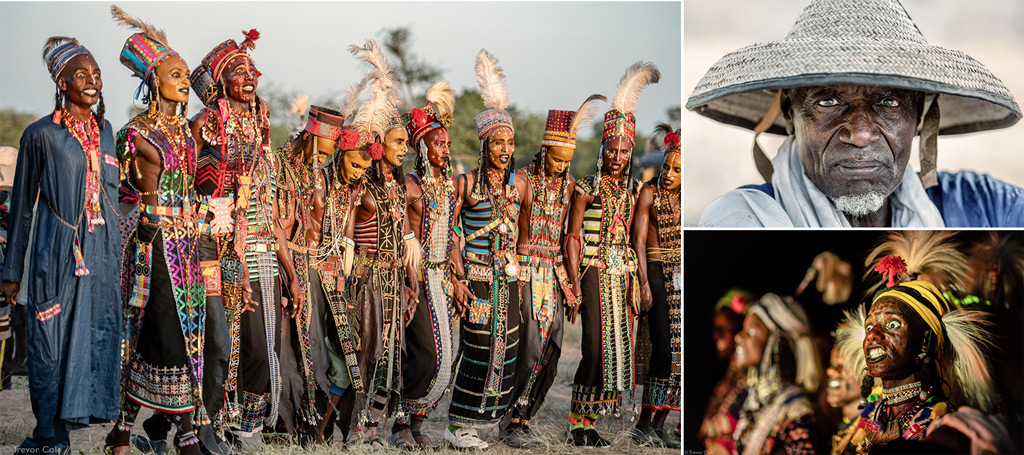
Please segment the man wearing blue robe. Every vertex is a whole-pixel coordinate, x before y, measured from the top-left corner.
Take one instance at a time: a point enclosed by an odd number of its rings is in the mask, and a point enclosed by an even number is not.
[[[111,125],[103,119],[100,72],[93,56],[73,38],[51,37],[44,49],[44,60],[58,89],[58,101],[53,114],[45,116],[28,127],[22,135],[10,208],[8,254],[0,277],[7,300],[12,303],[21,285],[27,286],[26,323],[30,398],[37,425],[20,447],[64,454],[70,448],[69,431],[95,423],[114,420],[118,415],[122,321],[120,284],[120,217],[116,204],[119,171]],[[37,203],[34,240],[30,241],[34,207]],[[27,254],[29,258],[26,282],[22,283]],[[90,108],[100,102],[97,112]]]

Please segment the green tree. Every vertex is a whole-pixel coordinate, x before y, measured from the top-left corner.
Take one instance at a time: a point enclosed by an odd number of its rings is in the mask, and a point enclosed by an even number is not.
[[[0,109],[0,145],[5,146],[20,147],[20,140],[23,132],[29,125],[38,119],[38,115],[11,108]]]
[[[416,55],[412,50],[413,44],[412,31],[407,27],[400,26],[392,28],[384,28],[377,34],[383,38],[381,45],[395,58],[390,61],[390,65],[396,73],[401,84],[405,87],[407,100],[413,101],[420,98],[419,93],[424,92],[428,86],[443,79],[443,70]]]

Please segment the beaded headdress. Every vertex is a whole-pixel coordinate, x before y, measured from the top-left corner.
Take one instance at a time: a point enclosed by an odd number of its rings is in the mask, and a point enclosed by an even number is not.
[[[204,105],[210,105],[216,100],[217,90],[217,84],[226,65],[235,57],[240,55],[252,61],[248,51],[255,47],[255,41],[259,39],[260,35],[256,29],[242,32],[245,37],[241,44],[231,39],[222,42],[212,49],[192,72],[190,76],[191,86]]]
[[[336,141],[341,136],[344,118],[339,111],[314,105],[310,106],[306,124],[304,130],[316,136]]]
[[[55,36],[48,39],[42,51],[42,58],[52,78],[56,83],[60,74],[69,61],[80,55],[87,55],[92,56],[91,52],[79,43],[76,39],[71,37]]]
[[[505,110],[509,104],[509,100],[506,89],[505,78],[502,68],[498,64],[497,59],[484,49],[481,49],[476,62],[475,71],[484,105],[488,109],[476,115],[474,121],[478,130],[478,137],[483,140],[490,132],[499,127],[507,127],[514,132],[511,115]]]
[[[897,281],[912,280],[923,274],[928,276],[929,280],[941,290],[959,292],[967,290],[966,280],[968,271],[968,258],[959,250],[960,246],[955,240],[956,233],[952,231],[895,231],[885,234],[884,240],[869,253],[864,263],[865,267],[864,281],[873,285],[867,290],[869,296],[883,286],[884,281],[879,279],[872,271],[878,269],[883,261],[891,261],[898,259],[904,261],[905,268],[903,272],[893,278]]]
[[[406,125],[410,134],[410,140],[413,144],[417,144],[428,134],[437,129],[450,127],[453,121],[452,114],[455,100],[454,93],[449,87],[447,80],[433,84],[427,91],[426,96],[427,102],[425,108],[414,108],[408,116]]]
[[[118,6],[111,5],[111,15],[119,25],[137,29],[141,31],[131,35],[125,43],[120,55],[120,60],[123,65],[132,70],[135,75],[145,81],[156,67],[167,58],[173,55],[179,55],[167,43],[166,35],[163,30],[156,29],[152,24],[143,22],[130,16]]]
[[[660,72],[653,63],[640,61],[627,68],[626,72],[620,80],[617,90],[612,100],[612,109],[605,113],[602,137],[602,142],[613,137],[624,137],[630,142],[631,146],[635,146],[635,114],[638,104],[638,99],[643,89],[650,84],[657,83],[660,79]]]
[[[579,130],[583,125],[594,118],[598,101],[608,101],[603,95],[593,94],[585,101],[578,111],[549,110],[541,146],[558,146],[572,148],[576,148],[576,137]]]

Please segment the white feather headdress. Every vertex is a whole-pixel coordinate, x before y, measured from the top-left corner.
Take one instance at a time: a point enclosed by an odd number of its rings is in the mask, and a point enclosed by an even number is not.
[[[480,89],[480,93],[486,107],[490,109],[506,109],[509,105],[509,98],[506,90],[505,77],[502,69],[498,64],[498,60],[485,49],[481,49],[477,57],[475,71]]]
[[[627,113],[635,113],[637,109],[639,97],[643,90],[646,86],[658,82],[661,76],[660,72],[654,64],[650,62],[639,61],[627,68],[626,72],[620,80],[618,87],[612,101],[612,108],[620,112]]]
[[[943,291],[961,292],[966,290],[966,285],[968,261],[966,255],[959,251],[959,243],[954,240],[955,231],[894,231],[886,234],[883,241],[870,252],[864,263],[866,267],[864,277],[866,282],[876,281],[867,292],[869,296],[879,289],[885,281],[874,270],[876,263],[889,254],[900,256],[906,262],[909,278],[902,278],[898,281],[914,279],[919,275],[926,274],[930,282]]]
[[[568,129],[569,137],[575,137],[582,126],[591,122],[597,116],[599,103],[608,99],[604,96],[599,94],[593,94],[587,98],[577,111]]]
[[[373,79],[370,85],[373,97],[362,105],[356,113],[353,123],[368,133],[375,134],[382,138],[387,133],[383,129],[391,112],[397,109],[397,79],[395,73],[389,68],[386,56],[375,41],[367,40],[363,47],[350,44],[349,49],[352,54],[371,66],[371,75]]]

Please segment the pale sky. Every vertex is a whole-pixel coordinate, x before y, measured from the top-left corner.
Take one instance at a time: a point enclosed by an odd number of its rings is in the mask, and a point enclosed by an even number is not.
[[[243,40],[241,31],[256,28],[262,34],[251,54],[262,73],[261,83],[271,82],[285,89],[308,93],[314,102],[338,94],[362,77],[363,69],[347,50],[348,44],[361,44],[367,39],[380,39],[379,30],[404,25],[412,28],[415,54],[441,67],[455,92],[477,87],[473,71],[476,55],[482,47],[497,57],[505,72],[511,105],[542,115],[550,109],[575,109],[593,92],[611,97],[627,66],[639,60],[654,62],[662,72],[661,83],[649,86],[640,97],[636,129],[648,135],[657,123],[667,121],[666,110],[681,103],[681,10],[679,2],[375,2],[245,2],[118,2],[130,14],[165,30],[170,44],[193,69],[212,48],[226,39]],[[0,108],[13,107],[42,116],[53,109],[54,86],[39,55],[47,37],[58,35],[75,37],[94,54],[103,73],[107,117],[116,128],[125,123],[132,97],[140,81],[118,61],[121,48],[132,31],[118,27],[110,18],[109,2],[0,2]],[[189,108],[190,115],[200,107],[194,93]],[[455,115],[476,115],[459,111],[456,105]]]

